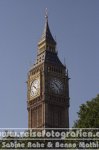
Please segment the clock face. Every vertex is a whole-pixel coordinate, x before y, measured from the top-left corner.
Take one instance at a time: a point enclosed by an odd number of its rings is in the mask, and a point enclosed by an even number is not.
[[[40,79],[38,78],[34,80],[31,85],[31,91],[30,95],[33,97],[39,95],[40,93]]]
[[[55,78],[51,80],[50,83],[51,90],[56,94],[58,94],[62,93],[63,89],[63,84],[59,79]]]

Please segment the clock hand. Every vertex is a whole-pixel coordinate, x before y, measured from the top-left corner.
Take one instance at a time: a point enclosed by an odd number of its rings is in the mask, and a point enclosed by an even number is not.
[[[37,89],[34,85],[33,87],[37,90]]]
[[[54,81],[54,83],[59,90],[59,87]]]

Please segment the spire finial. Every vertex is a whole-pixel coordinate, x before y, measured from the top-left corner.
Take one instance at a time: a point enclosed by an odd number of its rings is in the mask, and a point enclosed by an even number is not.
[[[64,65],[66,68],[66,60],[64,56]],[[67,71],[68,73],[68,68]]]
[[[47,22],[48,20],[48,9],[46,7],[45,12],[45,16]]]

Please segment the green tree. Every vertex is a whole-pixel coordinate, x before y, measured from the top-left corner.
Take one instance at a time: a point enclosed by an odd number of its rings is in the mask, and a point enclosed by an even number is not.
[[[74,126],[72,127],[79,128],[99,128],[99,95],[97,95],[97,97],[92,99],[91,101],[87,101],[86,103],[81,105],[80,108],[79,112],[78,113],[78,121],[77,119],[74,123]]]

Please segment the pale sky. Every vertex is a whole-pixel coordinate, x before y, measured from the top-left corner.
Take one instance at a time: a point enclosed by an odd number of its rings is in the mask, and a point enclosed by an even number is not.
[[[64,63],[64,57],[65,59],[66,65],[69,71],[69,75],[71,79],[69,88],[70,94],[70,126],[72,127],[73,123],[77,118],[77,113],[81,104],[95,97],[99,92],[99,0],[0,0],[0,73],[0,123],[0,128],[25,128],[28,126],[27,111],[27,88],[26,83],[28,70],[34,62],[36,58],[37,50],[37,44],[40,38],[44,28],[45,14],[45,8],[48,7],[49,24],[51,32],[54,38],[56,35],[58,55],[61,61]]]

